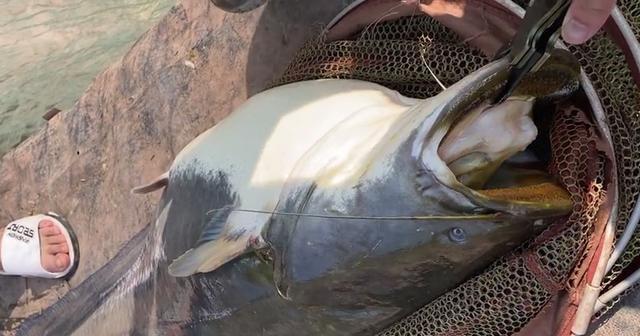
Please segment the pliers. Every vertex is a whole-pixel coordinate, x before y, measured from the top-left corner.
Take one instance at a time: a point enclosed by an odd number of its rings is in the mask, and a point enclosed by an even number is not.
[[[536,0],[527,10],[521,26],[515,36],[510,45],[500,55],[502,56],[506,54],[511,60],[508,78],[505,86],[494,100],[494,104],[499,104],[512,94],[514,90],[527,73],[537,71],[549,57],[549,53],[554,47],[555,43],[558,39],[564,18],[568,10],[571,0]]]

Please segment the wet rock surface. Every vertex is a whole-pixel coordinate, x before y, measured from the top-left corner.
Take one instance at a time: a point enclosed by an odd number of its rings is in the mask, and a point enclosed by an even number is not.
[[[107,262],[127,240],[153,220],[159,193],[142,196],[130,194],[131,187],[147,182],[167,170],[177,152],[196,136],[222,119],[249,96],[258,92],[283,71],[294,52],[351,1],[335,0],[309,3],[303,0],[272,0],[267,5],[249,13],[233,14],[220,11],[207,0],[186,0],[176,6],[154,27],[141,37],[124,57],[98,76],[72,109],[61,112],[50,120],[46,126],[1,159],[0,170],[0,225],[31,214],[53,211],[65,216],[74,228],[80,241],[80,266],[75,276],[69,281],[30,279],[4,277],[0,279],[0,331],[9,334],[24,318],[49,306]]]

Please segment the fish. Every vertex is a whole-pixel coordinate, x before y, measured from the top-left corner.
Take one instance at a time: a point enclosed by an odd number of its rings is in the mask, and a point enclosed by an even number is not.
[[[129,247],[51,308],[23,323],[18,335],[39,335],[48,332],[67,334],[87,323],[96,310],[109,309],[103,300],[90,300],[97,292],[101,298],[133,295],[136,334],[253,334],[296,334],[341,335],[376,331],[428,302],[466,280],[541,231],[554,220],[569,213],[573,205],[568,193],[539,167],[544,165],[545,141],[538,141],[543,127],[536,116],[552,113],[554,104],[570,98],[579,88],[579,64],[567,51],[555,50],[543,69],[526,77],[510,98],[498,106],[490,103],[507,79],[509,61],[499,58],[429,99],[413,99],[378,84],[358,80],[330,79],[303,81],[272,88],[250,98],[233,113],[194,139],[178,154],[168,171],[147,184],[131,190],[138,195],[162,190],[156,221]],[[54,312],[62,310],[77,312],[64,320]]]

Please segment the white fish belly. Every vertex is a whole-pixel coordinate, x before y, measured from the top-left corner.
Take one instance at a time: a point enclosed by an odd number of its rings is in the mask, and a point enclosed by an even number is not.
[[[296,83],[268,90],[251,98],[237,110],[217,125],[201,135],[184,148],[174,162],[173,171],[189,168],[205,174],[220,171],[227,173],[229,181],[240,197],[243,208],[267,211],[273,210],[285,182],[302,157],[316,144],[334,129],[356,116],[359,121],[354,131],[359,133],[340,132],[339,137],[344,137],[345,146],[341,146],[340,140],[333,137],[330,142],[336,144],[333,154],[342,157],[358,150],[348,145],[350,137],[360,138],[364,135],[375,135],[377,130],[387,128],[404,112],[419,102],[376,84],[353,80],[316,80]],[[307,171],[301,176],[299,171],[296,178],[314,178],[315,171]],[[344,155],[340,155],[341,147],[348,148]],[[366,123],[367,115],[371,115],[372,123]]]

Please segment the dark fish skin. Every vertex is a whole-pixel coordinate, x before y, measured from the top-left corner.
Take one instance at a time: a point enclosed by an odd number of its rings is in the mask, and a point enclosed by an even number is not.
[[[257,8],[265,4],[268,0],[210,0],[215,6],[223,10],[234,13],[238,13],[247,12]]]
[[[79,287],[75,288],[49,308],[39,314],[30,317],[24,320],[17,331],[17,335],[67,335],[79,326],[101,305],[108,299],[110,295],[122,285],[123,277],[131,267],[144,253],[147,246],[145,242],[148,238],[152,226],[148,225],[125,244],[112,260],[84,281]]]
[[[348,205],[349,213],[341,213],[347,218],[326,218],[303,215],[322,213],[334,207],[335,199],[317,190],[309,192],[305,198],[291,192],[289,201],[283,203],[278,211],[286,213],[300,213],[302,216],[278,216],[270,223],[265,236],[272,246],[276,269],[275,281],[281,294],[292,301],[303,305],[329,307],[357,312],[390,310],[394,312],[384,318],[380,314],[378,322],[382,325],[429,302],[486,267],[493,261],[518,245],[548,224],[542,221],[534,225],[533,218],[512,216],[491,217],[491,209],[485,209],[479,214],[474,213],[478,208],[465,206],[462,202],[447,201],[449,196],[434,178],[428,184],[432,186],[421,191],[415,188],[417,170],[409,152],[412,137],[397,154],[392,170],[397,173],[370,188],[361,187]],[[425,214],[444,217],[436,219],[412,219],[400,216],[419,216]],[[314,186],[300,187],[300,195]]]
[[[249,255],[224,266],[214,272],[183,278],[170,277],[167,272],[168,260],[172,260],[198,239],[200,229],[206,225],[213,215],[210,210],[220,208],[234,202],[234,193],[223,173],[204,177],[189,171],[173,177],[159,204],[159,210],[170,204],[165,220],[167,224],[163,231],[164,252],[166,256],[153,265],[154,273],[136,286],[134,312],[135,330],[130,330],[133,335],[300,335],[299,330],[305,330],[305,335],[353,335],[376,321],[376,311],[371,311],[369,315],[353,316],[342,310],[326,310],[310,307],[302,307],[279,296],[273,284],[273,265],[254,255]],[[142,271],[134,267],[138,261],[147,259],[152,250],[147,243],[164,224],[160,223],[147,228],[126,244],[116,257],[70,293],[51,307],[25,321],[18,331],[17,335],[70,335],[119,288],[127,285],[123,279]],[[154,325],[152,321],[157,318],[158,324]],[[101,327],[108,331],[109,325]]]
[[[167,269],[170,262],[196,244],[201,233],[216,216],[211,210],[228,208],[240,201],[226,173],[219,170],[206,175],[194,167],[171,175],[159,205],[158,220],[125,245],[115,258],[50,308],[24,322],[17,335],[71,335],[98,311],[105,308],[104,303],[125,288],[133,287],[133,328],[129,335],[352,335],[373,333],[412,310],[440,295],[476,273],[545,226],[547,214],[538,217],[515,214],[502,215],[485,206],[478,206],[457,191],[447,188],[423,171],[411,154],[411,146],[419,135],[414,131],[395,153],[391,167],[398,173],[368,189],[356,184],[355,195],[344,211],[333,206],[336,200],[312,183],[290,183],[269,223],[262,234],[269,245],[264,255],[250,254],[230,262],[213,272],[178,278],[169,275]],[[487,97],[492,92],[481,90],[450,104],[458,113],[474,101]],[[438,219],[417,219],[412,217],[426,215],[443,216]],[[102,325],[94,332],[109,331],[110,325]],[[445,115],[441,120],[446,123],[456,115]],[[500,76],[494,76],[492,85],[500,80]],[[306,216],[325,213],[332,216]],[[483,83],[472,83],[479,89]]]

